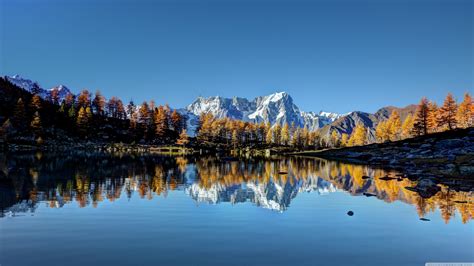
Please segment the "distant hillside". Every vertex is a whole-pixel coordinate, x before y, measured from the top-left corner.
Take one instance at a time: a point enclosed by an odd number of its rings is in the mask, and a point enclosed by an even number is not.
[[[195,136],[195,131],[198,127],[199,114],[210,113],[219,118],[227,117],[233,119],[259,123],[262,122],[282,125],[286,123],[295,125],[299,127],[306,127],[311,131],[319,130],[322,137],[328,137],[333,130],[342,133],[351,134],[357,123],[363,124],[369,131],[368,137],[370,142],[375,140],[375,129],[379,122],[388,119],[393,110],[398,110],[402,121],[410,114],[414,113],[417,105],[410,105],[401,108],[392,106],[383,107],[373,114],[365,112],[357,111],[346,114],[340,114],[321,111],[317,113],[301,111],[287,92],[277,92],[269,95],[256,97],[252,100],[238,97],[226,98],[217,96],[205,98],[199,97],[186,107],[175,109],[185,118],[189,136]],[[21,97],[28,103],[33,94],[38,94],[48,106],[52,106],[51,101],[51,94],[54,89],[58,94],[60,103],[65,98],[66,94],[71,93],[77,97],[77,92],[72,91],[64,85],[59,85],[48,90],[41,87],[41,85],[28,79],[16,75],[14,76],[6,76],[3,80],[2,91],[4,104],[1,109],[0,118],[11,116],[15,102],[9,99]],[[46,124],[52,121],[48,118],[44,117]],[[135,110],[139,109],[141,105],[136,105]],[[130,114],[127,109],[127,118],[130,118]],[[12,91],[13,87],[18,89]]]
[[[402,108],[391,106],[384,107],[378,110],[376,113],[372,114],[364,112],[356,111],[342,117],[341,117],[332,123],[327,125],[323,127],[320,131],[321,136],[328,138],[332,131],[335,130],[341,134],[344,133],[350,135],[357,124],[363,124],[369,131],[368,137],[369,141],[375,141],[375,129],[379,122],[383,121],[388,119],[393,110],[397,110],[400,115],[402,123],[406,117],[410,114],[414,114],[416,110],[416,105],[409,105]]]

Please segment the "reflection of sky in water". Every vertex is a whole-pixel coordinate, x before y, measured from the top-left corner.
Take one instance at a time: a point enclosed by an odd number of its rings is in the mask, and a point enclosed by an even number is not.
[[[473,261],[473,226],[469,221],[472,210],[472,193],[449,191],[445,186],[435,197],[424,199],[402,187],[414,185],[412,181],[385,181],[374,179],[362,180],[362,174],[376,177],[385,176],[386,172],[369,168],[311,159],[220,163],[212,159],[169,159],[150,162],[146,160],[111,160],[107,164],[94,158],[94,163],[67,165],[54,163],[55,167],[24,163],[19,171],[9,168],[8,177],[16,179],[9,187],[18,198],[7,209],[7,216],[0,220],[0,257],[3,265],[31,265],[35,263],[55,265],[113,264],[117,265],[170,264],[191,265],[422,265],[428,261]],[[25,212],[19,207],[33,208],[34,212]],[[363,192],[374,193],[375,197],[364,197]],[[419,221],[420,215],[429,218],[429,222]],[[455,203],[456,200],[469,200],[468,204]],[[356,214],[350,217],[346,214],[350,209]],[[109,169],[97,169],[98,164],[104,167],[110,165]],[[21,179],[21,174],[27,174],[28,178]],[[11,217],[13,209],[17,217]]]
[[[442,187],[442,191],[427,200],[404,188],[417,183],[407,179],[386,181],[378,179],[383,176],[397,174],[364,166],[346,164],[317,159],[287,158],[279,160],[239,161],[223,162],[214,158],[182,158],[162,157],[157,160],[153,158],[131,158],[116,160],[115,158],[101,157],[96,162],[94,158],[82,158],[79,167],[76,163],[77,159],[68,158],[75,164],[66,173],[62,173],[69,159],[58,159],[53,163],[48,159],[36,156],[32,160],[20,159],[6,168],[10,179],[15,181],[9,186],[2,186],[6,196],[2,198],[3,215],[15,216],[25,212],[33,212],[40,201],[55,209],[75,201],[81,207],[91,206],[96,207],[106,201],[114,202],[121,197],[130,198],[136,193],[141,198],[150,200],[155,197],[166,197],[170,191],[181,191],[200,204],[211,204],[228,203],[235,204],[249,202],[256,206],[281,212],[286,211],[297,196],[303,193],[326,194],[338,191],[345,191],[358,196],[368,193],[385,202],[401,201],[415,206],[419,216],[423,217],[437,209],[441,209],[441,215],[446,223],[457,213],[465,224],[472,218],[472,192],[458,192]],[[97,174],[97,168],[108,168],[112,170]],[[17,167],[24,163],[30,167]],[[15,172],[15,168],[22,169]],[[370,175],[370,179],[363,178]]]

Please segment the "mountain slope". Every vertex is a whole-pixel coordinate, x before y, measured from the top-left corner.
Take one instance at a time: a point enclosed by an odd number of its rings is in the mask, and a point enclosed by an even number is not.
[[[51,97],[51,92],[55,89],[57,89],[58,93],[59,102],[60,102],[65,98],[67,94],[72,92],[64,85],[59,85],[49,90],[47,90],[41,87],[38,82],[34,82],[28,79],[22,78],[22,77],[18,75],[13,75],[15,76],[5,76],[6,80],[19,87],[33,94],[37,94],[42,98],[48,101]]]
[[[396,110],[400,115],[402,123],[406,117],[410,114],[414,114],[416,110],[416,105],[409,105],[402,108],[391,106],[383,107],[373,114],[368,113],[359,111],[355,111],[338,119],[332,123],[325,126],[321,128],[320,132],[321,136],[328,138],[332,131],[335,130],[340,134],[345,133],[349,135],[351,134],[357,124],[361,124],[365,127],[369,129],[368,136],[369,141],[375,141],[375,128],[380,122],[388,119],[392,111]]]
[[[319,130],[322,137],[328,137],[333,130],[341,133],[351,134],[356,125],[360,123],[369,129],[369,140],[375,140],[375,128],[379,122],[388,119],[393,109],[399,112],[402,122],[409,113],[413,114],[416,109],[416,105],[411,105],[401,108],[391,106],[383,107],[373,114],[359,111],[355,111],[347,114],[339,114],[321,111],[318,113],[301,111],[298,106],[294,103],[292,98],[287,92],[277,92],[269,95],[256,97],[255,99],[251,100],[239,97],[227,98],[217,96],[205,98],[200,96],[193,102],[185,108],[177,109],[187,120],[188,133],[193,136],[198,125],[199,115],[206,113],[210,113],[219,118],[227,117],[233,119],[260,123],[261,122],[284,125],[285,123],[292,124],[299,127],[307,127],[310,131]],[[52,90],[57,89],[60,102],[62,101],[70,91],[66,86],[60,85],[49,90],[44,89],[36,82],[15,75],[10,77],[5,77],[8,81],[21,88],[33,94],[38,94],[44,99],[50,101]]]
[[[270,123],[273,125],[278,124],[282,125],[286,123],[290,125],[294,123],[297,126],[302,127],[306,126],[310,130],[316,130],[334,121],[342,115],[325,112],[317,114],[310,112],[303,112],[295,105],[291,96],[285,92],[278,92],[265,96],[256,97],[254,100],[250,101],[248,99],[235,97],[231,99],[217,96],[207,98],[199,97],[191,104],[186,108],[189,112],[197,116],[206,113],[210,113],[219,118],[229,117],[229,118],[260,123],[261,122]]]

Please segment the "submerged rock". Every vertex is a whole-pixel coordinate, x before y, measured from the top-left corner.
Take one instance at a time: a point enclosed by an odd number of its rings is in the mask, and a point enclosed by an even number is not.
[[[363,195],[365,195],[367,197],[372,197],[377,195],[370,193],[368,193],[364,192]]]
[[[433,180],[425,178],[426,179],[421,179],[418,183],[415,188],[416,188],[419,195],[424,198],[429,198],[433,196],[438,193],[441,189]]]
[[[397,178],[386,176],[378,178],[381,180],[387,181],[397,179]]]

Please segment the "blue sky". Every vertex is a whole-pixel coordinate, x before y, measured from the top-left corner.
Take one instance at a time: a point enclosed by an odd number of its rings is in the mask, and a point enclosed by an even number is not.
[[[205,1],[98,0],[94,1],[0,0],[1,18],[0,75],[18,74],[37,81],[45,87],[64,84],[77,91],[85,87],[93,91],[100,89],[108,97],[115,95],[127,101],[132,97],[136,102],[153,99],[158,103],[168,103],[174,107],[183,107],[199,96],[238,96],[250,98],[278,91],[288,91],[302,110],[345,112],[359,110],[372,112],[385,105],[401,106],[417,102],[423,95],[440,102],[449,90],[460,99],[465,91],[473,92],[473,1],[433,0],[397,1],[393,0],[279,1]]]

